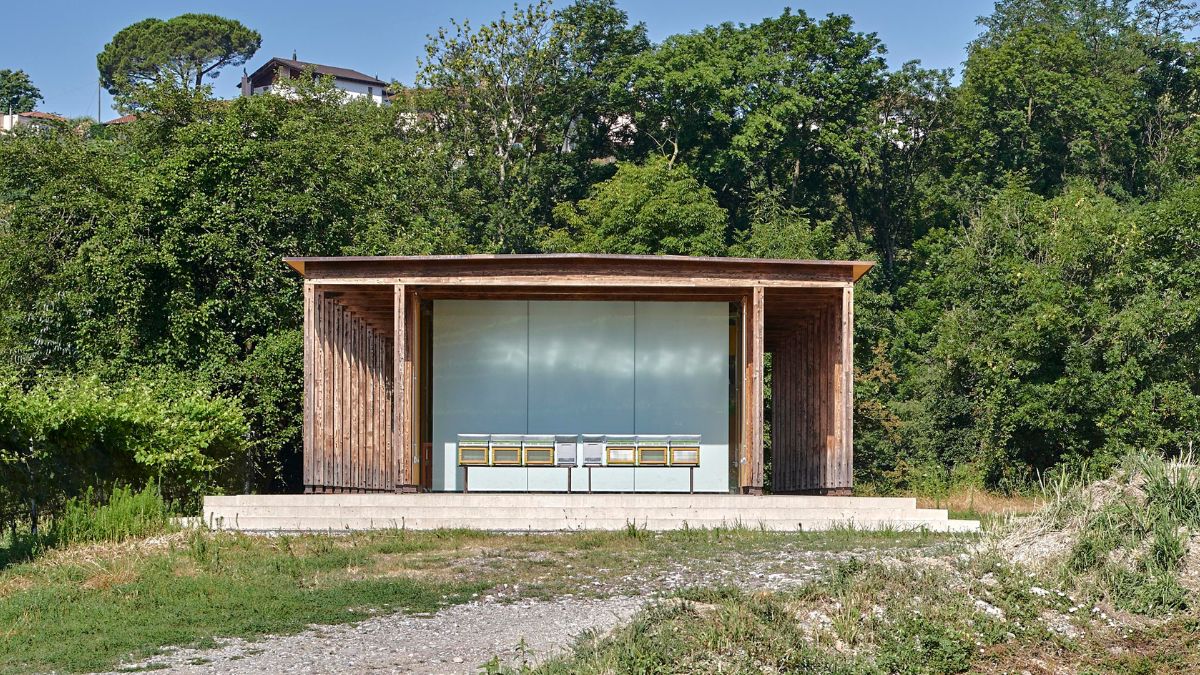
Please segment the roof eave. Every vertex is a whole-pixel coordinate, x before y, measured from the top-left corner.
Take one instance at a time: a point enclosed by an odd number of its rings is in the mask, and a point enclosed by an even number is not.
[[[582,258],[602,258],[621,259],[644,258],[711,261],[774,263],[802,265],[835,266],[849,267],[851,272],[851,283],[856,282],[877,263],[872,261],[862,260],[811,260],[699,257],[672,255],[644,256],[603,254],[543,254],[539,255],[521,254],[512,255],[477,254],[471,255],[419,256],[340,256],[330,257],[312,256],[284,257],[284,261],[301,275],[306,276],[306,262],[331,263],[343,263],[415,259],[436,260],[472,260],[482,264],[516,258],[557,258],[561,259]]]

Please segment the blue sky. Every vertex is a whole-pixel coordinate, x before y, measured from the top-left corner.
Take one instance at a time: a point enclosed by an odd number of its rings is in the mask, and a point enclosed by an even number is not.
[[[263,46],[248,65],[252,70],[272,56],[290,56],[295,49],[300,59],[356,69],[386,79],[412,82],[428,34],[455,18],[479,23],[495,17],[513,5],[502,0],[442,0],[438,2],[374,2],[363,0],[264,2],[221,0],[182,2],[169,0],[110,1],[97,3],[44,4],[39,2],[10,2],[0,14],[0,67],[27,71],[46,99],[38,108],[70,116],[97,115],[95,54],[123,27],[147,17],[169,18],[187,12],[207,12],[235,18],[263,34]],[[877,33],[888,49],[888,63],[893,66],[918,58],[927,66],[960,69],[966,44],[980,32],[974,18],[991,12],[992,0],[815,0],[786,2],[754,0],[617,0],[633,21],[645,22],[652,40],[726,21],[750,23],[778,14],[788,5],[821,17],[829,12],[850,14],[859,30]],[[234,96],[241,71],[227,70],[214,82],[218,96]],[[102,119],[115,117],[106,92],[102,104]],[[557,0],[556,6],[568,5],[568,0]]]

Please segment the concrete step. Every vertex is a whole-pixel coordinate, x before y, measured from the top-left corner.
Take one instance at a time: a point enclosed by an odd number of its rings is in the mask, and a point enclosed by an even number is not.
[[[776,530],[817,530],[850,525],[862,528],[926,529],[940,531],[977,531],[976,521],[951,521],[944,509],[918,509],[913,498],[792,496],[788,495],[750,496],[727,494],[593,494],[459,493],[413,494],[379,493],[334,495],[242,495],[205,498],[204,521],[216,527],[260,531],[331,531],[403,527],[412,529],[465,528],[506,531],[596,529],[623,529],[631,522],[651,530],[740,526]]]
[[[978,523],[974,521],[932,519],[928,520],[842,519],[700,519],[652,518],[635,520],[610,518],[598,519],[477,517],[467,518],[420,518],[393,520],[331,516],[287,517],[264,517],[241,513],[222,519],[221,515],[214,513],[208,521],[214,528],[247,531],[304,531],[315,532],[404,528],[416,530],[460,528],[503,531],[623,530],[632,523],[643,530],[660,531],[688,528],[706,529],[740,527],[778,531],[817,531],[846,527],[867,530],[891,529],[898,530],[924,530],[940,532],[973,532],[978,530]]]
[[[343,506],[332,510],[341,516],[363,519],[393,520],[401,518],[444,518],[467,519],[483,516],[512,518],[615,519],[638,519],[717,520],[735,518],[752,521],[778,519],[800,520],[809,519],[827,520],[846,519],[881,520],[946,520],[949,514],[943,509],[915,509],[816,507],[770,508],[748,507],[738,508],[702,506],[680,507],[629,507],[605,506],[601,507],[573,506],[561,507],[513,506],[486,508],[467,506],[407,506],[401,507],[379,506]],[[321,517],[331,513],[331,508],[317,505],[295,506],[231,506],[213,507],[212,512],[228,516],[238,513],[298,518]]]
[[[370,494],[259,495],[205,496],[205,507],[234,506],[278,507],[315,505],[325,508],[360,507],[372,506],[397,508],[408,507],[469,507],[478,508],[523,507],[553,508],[580,507],[596,508],[603,507],[667,507],[680,508],[707,507],[781,509],[811,508],[894,509],[916,509],[915,498],[875,497],[847,497],[791,495],[748,496],[722,493],[696,494],[645,494],[467,493],[398,494],[394,493],[374,493]]]

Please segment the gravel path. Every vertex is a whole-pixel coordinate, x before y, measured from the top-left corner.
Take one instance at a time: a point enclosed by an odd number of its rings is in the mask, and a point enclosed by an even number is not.
[[[505,663],[535,662],[571,645],[575,637],[587,630],[607,631],[629,619],[648,599],[625,597],[601,599],[561,598],[551,601],[529,601],[514,603],[474,602],[450,607],[426,617],[398,613],[372,618],[354,625],[318,626],[296,635],[268,637],[260,641],[228,640],[215,649],[180,649],[122,668],[155,668],[155,672],[260,674],[265,673],[358,673],[365,672],[454,674],[479,672],[480,665],[497,656]]]
[[[141,662],[123,664],[120,670],[153,669],[157,672],[194,674],[339,673],[478,673],[482,664],[497,656],[505,664],[535,663],[570,647],[578,635],[589,630],[605,633],[628,621],[639,609],[679,589],[694,586],[732,585],[751,591],[776,591],[790,589],[819,577],[833,565],[850,557],[887,558],[889,553],[866,549],[830,552],[787,547],[764,555],[734,555],[705,560],[674,561],[663,568],[644,573],[580,578],[580,590],[603,599],[566,595],[547,601],[523,599],[519,588],[501,584],[477,601],[446,608],[432,615],[391,614],[376,616],[355,624],[314,627],[292,636],[266,636],[256,642],[239,639],[218,640],[219,647],[206,649],[177,648]]]

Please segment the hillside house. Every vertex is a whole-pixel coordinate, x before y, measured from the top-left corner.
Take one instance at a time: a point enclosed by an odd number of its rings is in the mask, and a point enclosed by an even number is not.
[[[276,57],[272,58],[252,73],[243,75],[240,86],[242,96],[251,96],[267,93],[287,95],[289,89],[287,85],[288,80],[301,77],[306,70],[311,70],[314,76],[332,76],[334,86],[346,94],[348,98],[366,98],[378,104],[385,104],[388,99],[387,82],[375,77],[350,69],[296,60],[294,54],[292,60]]]
[[[25,127],[37,130],[45,130],[56,124],[66,124],[69,120],[64,117],[50,113],[38,111],[16,113],[0,115],[0,133],[7,133],[19,127]]]

